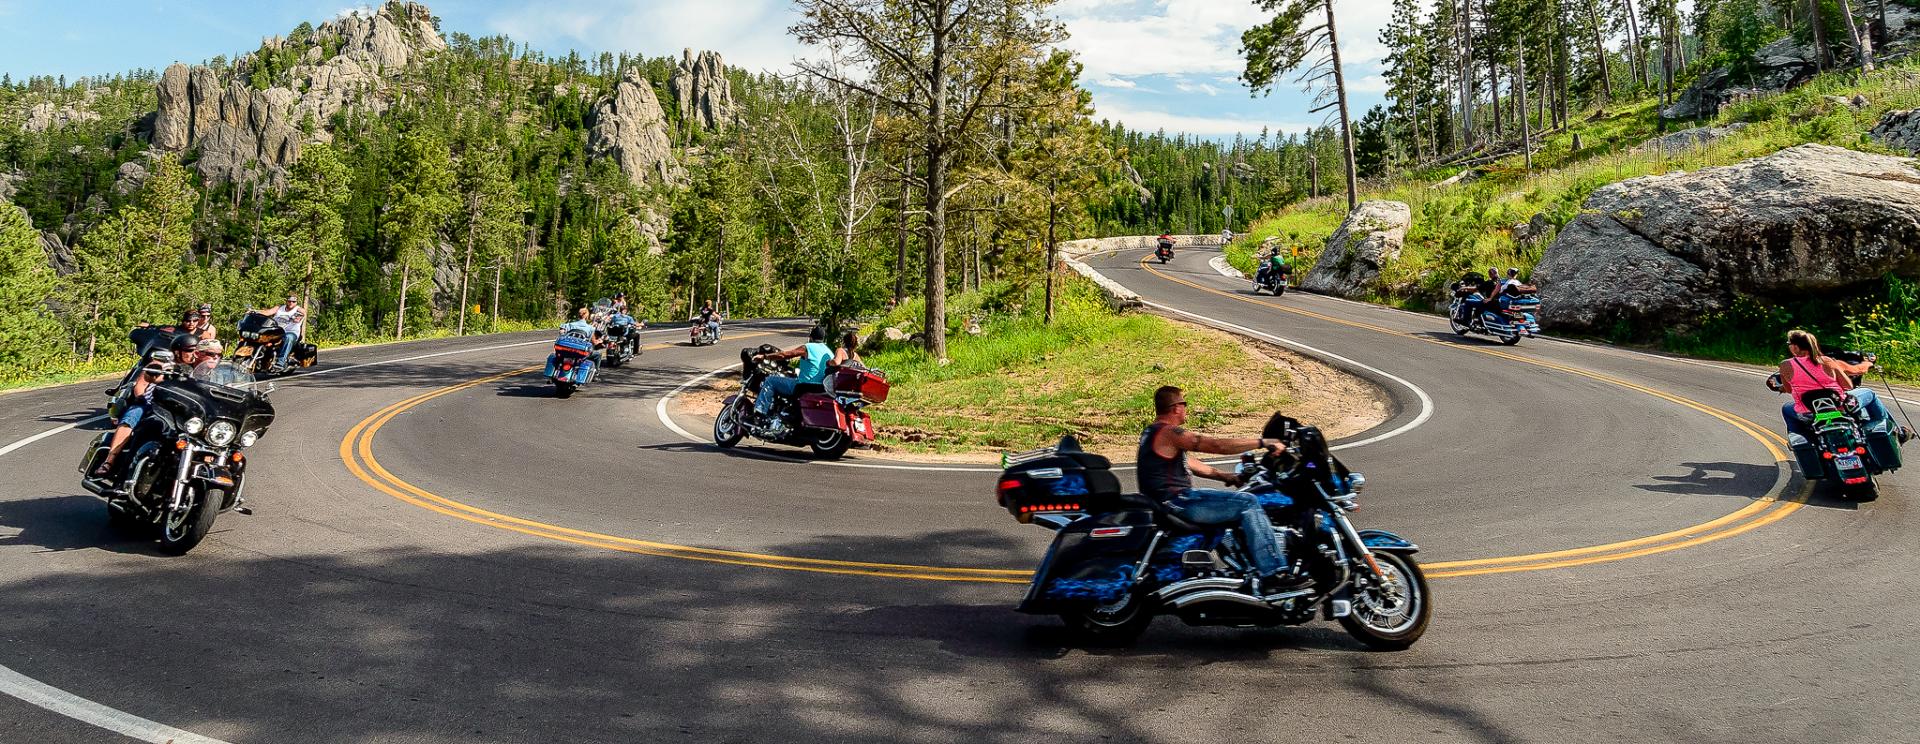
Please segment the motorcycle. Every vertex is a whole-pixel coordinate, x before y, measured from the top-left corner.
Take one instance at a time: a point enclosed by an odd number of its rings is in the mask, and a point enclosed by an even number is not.
[[[645,327],[643,323],[624,313],[614,312],[609,315],[606,325],[605,357],[604,362],[607,367],[612,368],[618,367],[637,356],[643,353],[638,333]]]
[[[1842,496],[1862,503],[1878,499],[1877,476],[1901,468],[1902,452],[1892,421],[1869,422],[1859,411],[1853,396],[1826,389],[1808,391],[1801,396],[1801,403],[1812,412],[1807,428],[1813,432],[1812,437],[1790,432],[1787,438],[1803,476],[1809,480],[1823,480],[1836,484]],[[1875,357],[1854,352],[1839,352],[1831,356],[1853,363],[1872,361]],[[1778,372],[1768,378],[1768,386],[1777,392],[1784,388]],[[1856,377],[1848,381],[1858,388],[1861,381]]]
[[[766,344],[756,349],[742,349],[742,392],[728,397],[715,419],[713,434],[715,445],[730,449],[749,434],[767,443],[809,447],[816,458],[831,460],[841,458],[850,447],[870,445],[875,431],[870,416],[862,409],[886,401],[890,386],[881,372],[856,366],[840,366],[830,371],[824,385],[800,385],[793,399],[777,398],[768,418],[761,422],[754,410],[758,392],[765,380],[774,376],[794,376],[790,363],[754,359],[755,354],[769,354],[779,350]]]
[[[162,552],[181,556],[196,547],[210,531],[218,514],[229,511],[251,515],[243,496],[247,460],[243,452],[263,436],[275,417],[268,396],[273,386],[260,389],[247,367],[228,361],[193,377],[176,374],[155,384],[152,414],[141,420],[123,448],[124,461],[102,479],[91,476],[107,456],[112,431],[103,432],[92,440],[80,462],[83,487],[106,500],[110,524],[132,533],[153,536]]]
[[[287,372],[295,368],[311,367],[317,363],[317,347],[310,343],[296,343],[288,360],[290,365],[285,369],[276,369],[279,350],[286,334],[276,319],[271,316],[255,312],[250,312],[238,322],[239,340],[232,349],[231,358],[257,377]]]
[[[1166,264],[1174,255],[1172,242],[1164,241],[1160,241],[1157,246],[1154,255],[1162,265]]]
[[[1127,644],[1138,638],[1157,615],[1174,615],[1190,625],[1260,626],[1301,625],[1318,617],[1339,621],[1349,634],[1370,648],[1396,650],[1408,648],[1426,632],[1432,609],[1427,580],[1414,556],[1418,547],[1390,531],[1355,528],[1348,517],[1366,480],[1332,456],[1318,428],[1299,427],[1281,454],[1248,453],[1239,467],[1244,492],[1256,495],[1272,520],[1287,561],[1279,586],[1259,587],[1252,562],[1232,528],[1189,523],[1146,496],[1123,493],[1107,458],[1084,452],[1071,436],[1050,448],[1007,456],[997,488],[998,503],[1022,523],[1038,524],[1057,533],[1017,611],[1058,615],[1081,639],[1102,644]]]
[[[697,316],[690,319],[690,344],[695,347],[714,344],[718,342],[718,333],[714,328]]]
[[[576,331],[565,331],[555,340],[553,353],[547,358],[544,375],[554,383],[556,397],[563,399],[571,397],[579,387],[588,383],[594,378],[596,366],[594,358],[595,344],[591,339]]]
[[[1540,329],[1536,316],[1540,303],[1536,288],[1531,285],[1514,285],[1496,299],[1492,306],[1488,306],[1478,288],[1457,281],[1454,286],[1454,296],[1448,310],[1450,326],[1456,334],[1464,336],[1470,333],[1478,333],[1495,337],[1504,345],[1515,345],[1524,337],[1539,337]]]
[[[1275,271],[1271,266],[1263,266],[1256,274],[1253,290],[1254,294],[1258,294],[1264,289],[1277,298],[1283,296],[1290,287],[1290,272]]]

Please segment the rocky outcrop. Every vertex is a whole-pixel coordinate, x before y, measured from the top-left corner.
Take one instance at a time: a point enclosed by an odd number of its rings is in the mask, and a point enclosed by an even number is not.
[[[16,172],[0,172],[0,201],[8,201],[17,193],[19,188],[18,184],[25,180],[24,175]]]
[[[1302,282],[1303,289],[1341,296],[1362,296],[1375,287],[1381,268],[1399,257],[1412,217],[1409,205],[1402,202],[1376,200],[1363,202],[1352,212],[1329,239],[1318,260]]]
[[[1558,329],[1596,333],[1632,332],[1648,336],[1728,308],[1740,296],[1781,299],[1839,290],[1875,281],[1886,273],[1920,277],[1920,171],[1913,160],[1812,144],[1730,166],[1632,179],[1598,189],[1585,203],[1583,213],[1562,229],[1531,275],[1543,295],[1542,322]]]
[[[665,183],[672,180],[672,153],[664,114],[650,82],[636,69],[628,69],[611,95],[598,102],[591,113],[587,152],[592,158],[611,157],[635,185],[644,187],[651,178]]]
[[[1920,109],[1904,110],[1890,111],[1876,124],[1869,134],[1872,139],[1888,147],[1920,155]]]
[[[690,49],[683,49],[683,57],[670,78],[670,82],[681,123],[695,122],[704,129],[716,131],[724,128],[733,118],[733,106],[730,82],[726,76],[723,60],[717,52],[703,51],[696,57]]]
[[[1754,73],[1750,79],[1734,80],[1731,68],[1719,68],[1703,74],[1676,98],[1676,102],[1661,111],[1661,116],[1670,119],[1704,118],[1714,116],[1727,101],[1725,94],[1736,86],[1765,91],[1781,91],[1802,84],[1818,73],[1815,54],[1811,47],[1799,45],[1791,35],[1762,47],[1755,55]]]
[[[80,106],[64,106],[49,102],[42,102],[34,105],[29,109],[26,118],[21,125],[23,130],[29,132],[42,132],[52,129],[67,127],[80,122],[95,121],[100,118],[99,114]]]
[[[1743,123],[1734,123],[1723,127],[1699,127],[1682,130],[1650,139],[1633,148],[1633,152],[1659,152],[1666,155],[1678,154],[1705,147],[1740,131],[1750,125]]]
[[[77,258],[72,250],[59,234],[52,231],[41,231],[39,238],[39,243],[47,258],[48,263],[58,275],[65,276],[77,270]]]
[[[158,110],[153,119],[151,141],[154,148],[164,152],[200,151],[195,168],[209,181],[233,181],[262,176],[278,181],[304,142],[330,140],[325,127],[334,115],[348,106],[364,106],[377,113],[387,107],[386,90],[390,75],[424,53],[446,48],[433,26],[431,10],[415,2],[390,2],[376,12],[352,12],[322,24],[311,38],[301,41],[300,63],[287,73],[284,85],[258,90],[249,83],[254,66],[261,63],[250,56],[239,59],[228,77],[209,67],[174,64],[165,70],[158,86]],[[277,38],[264,43],[270,52],[286,51],[294,42]]]

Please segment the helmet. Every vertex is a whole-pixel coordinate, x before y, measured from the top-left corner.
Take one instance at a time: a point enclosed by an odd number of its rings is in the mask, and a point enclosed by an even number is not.
[[[190,335],[177,335],[170,343],[170,349],[176,353],[188,351],[195,351],[199,340]]]
[[[626,297],[626,293],[622,292],[616,292],[614,296],[615,299],[623,299]]]

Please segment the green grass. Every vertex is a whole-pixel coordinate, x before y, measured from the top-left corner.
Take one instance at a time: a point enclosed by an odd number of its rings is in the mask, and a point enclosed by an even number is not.
[[[1579,214],[1585,199],[1600,187],[1630,178],[1732,164],[1805,143],[1821,143],[1870,152],[1888,152],[1865,136],[1886,111],[1920,107],[1920,57],[1900,62],[1863,76],[1846,72],[1830,72],[1791,92],[1736,105],[1710,122],[1661,123],[1653,98],[1609,107],[1604,115],[1577,115],[1573,126],[1542,138],[1530,173],[1519,154],[1482,167],[1487,174],[1474,182],[1442,188],[1434,185],[1452,172],[1429,170],[1363,186],[1362,200],[1387,199],[1409,203],[1415,218],[1400,259],[1384,269],[1374,302],[1430,311],[1446,299],[1448,285],[1468,270],[1514,266],[1527,277],[1556,232]],[[1647,342],[1675,351],[1730,360],[1771,362],[1780,333],[1796,324],[1825,328],[1834,340],[1861,347],[1875,345],[1898,352],[1881,356],[1902,377],[1920,376],[1920,354],[1907,355],[1896,343],[1920,347],[1920,333],[1908,335],[1906,328],[1920,329],[1920,307],[1911,315],[1893,305],[1872,323],[1875,333],[1866,333],[1866,310],[1839,319],[1791,308],[1740,308],[1705,323],[1693,335],[1660,339],[1611,339]],[[1299,263],[1308,265],[1345,216],[1345,198],[1333,197],[1301,203],[1256,220],[1246,241],[1229,248],[1229,261],[1244,271],[1250,268],[1252,248],[1266,235],[1296,236],[1310,245]],[[1750,126],[1708,146],[1679,153],[1629,151],[1652,137],[1695,126],[1721,126],[1742,121]],[[1552,226],[1549,236],[1527,245],[1514,240],[1513,227],[1541,214]],[[1827,298],[1822,307],[1862,308],[1890,298],[1883,292],[1856,298]],[[1870,105],[1858,111],[1823,100],[1828,95],[1849,97],[1864,94]],[[1571,147],[1576,132],[1582,140],[1579,151]]]
[[[1041,323],[1039,287],[988,287],[984,293],[1023,298],[1017,309],[988,315],[979,336],[962,334],[949,339],[949,364],[938,364],[917,347],[897,346],[866,355],[867,363],[888,372],[893,394],[885,404],[871,408],[885,446],[912,452],[957,452],[1028,449],[1050,444],[1064,434],[1073,434],[1089,447],[1125,447],[1152,417],[1151,392],[1162,384],[1185,387],[1193,404],[1196,428],[1268,415],[1286,403],[1287,375],[1231,338],[1182,326],[1153,315],[1112,313],[1090,281],[1064,276],[1055,324]]]

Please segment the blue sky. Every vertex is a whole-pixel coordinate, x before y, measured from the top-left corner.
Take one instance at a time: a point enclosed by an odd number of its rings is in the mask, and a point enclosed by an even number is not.
[[[1251,98],[1239,80],[1239,32],[1260,20],[1260,13],[1247,0],[1060,0],[1057,14],[1073,36],[1066,46],[1080,54],[1099,114],[1139,128],[1226,138],[1238,132],[1254,136],[1266,125],[1277,131],[1298,131],[1326,120],[1308,113],[1309,99],[1290,83],[1264,98]],[[0,71],[19,77],[33,74],[100,75],[142,67],[159,69],[174,61],[194,62],[249,51],[265,36],[283,34],[302,21],[321,22],[359,4],[342,0],[166,0],[0,0]],[[730,64],[753,69],[780,69],[809,51],[784,33],[795,17],[790,0],[438,0],[427,3],[443,20],[443,30],[479,35],[504,33],[550,53],[627,51],[649,55],[677,54],[682,47],[718,50]],[[1387,20],[1388,0],[1336,0],[1355,115],[1382,100],[1377,33]]]

